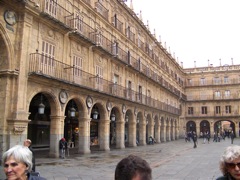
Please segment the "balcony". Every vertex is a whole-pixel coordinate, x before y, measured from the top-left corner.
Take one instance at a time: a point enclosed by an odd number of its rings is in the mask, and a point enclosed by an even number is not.
[[[204,101],[219,100],[223,101],[221,100],[229,100],[240,99],[240,98],[236,92],[235,94],[233,94],[226,96],[214,96],[213,94],[211,95],[188,95],[187,98],[188,101]]]
[[[235,116],[239,117],[240,116],[239,111],[236,110],[236,111],[228,113],[229,112],[225,112],[217,113],[213,111],[209,112],[206,113],[208,114],[203,114],[200,112],[195,112],[192,114],[188,114],[188,112],[185,112],[186,117],[189,118],[199,118],[197,117],[204,118],[208,118],[210,117],[219,118],[223,117],[221,118],[232,117],[237,117]]]
[[[33,76],[35,75],[40,76],[51,79],[83,88],[89,89],[95,91],[112,96],[138,103],[148,106],[177,115],[180,115],[180,110],[174,107],[147,96],[143,94],[140,94],[132,90],[111,82],[92,74],[86,72],[73,66],[66,64],[44,55],[36,53],[32,53],[34,54],[30,54],[29,67],[29,76]]]
[[[112,22],[115,28],[118,29],[122,34],[123,32],[123,23],[114,16],[113,18],[112,16]]]
[[[41,12],[40,15],[45,17],[46,18],[47,18],[62,26],[62,27],[69,28],[69,21],[72,17],[72,13],[68,11],[63,7],[56,2],[57,1],[51,0],[44,0],[39,2],[41,2],[40,8]]]
[[[95,7],[96,11],[104,17],[104,19],[108,21],[108,12],[107,8],[104,7],[100,2],[96,2],[95,5]]]

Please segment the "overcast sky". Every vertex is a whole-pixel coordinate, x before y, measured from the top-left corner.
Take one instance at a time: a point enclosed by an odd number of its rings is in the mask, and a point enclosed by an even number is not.
[[[155,30],[157,39],[160,40],[159,36],[161,36],[161,40],[164,46],[165,41],[169,52],[169,46],[172,57],[175,52],[175,59],[179,61],[179,63],[183,62],[183,67],[185,68],[194,67],[194,61],[196,61],[196,66],[199,67],[208,66],[209,63],[215,66],[223,65],[227,64],[231,66],[233,58],[233,64],[240,64],[240,0],[132,0],[133,6],[134,12],[138,14],[142,13],[143,22],[147,25],[147,20],[149,25],[150,30],[154,35],[154,28]],[[127,5],[130,5],[131,0],[127,0]]]

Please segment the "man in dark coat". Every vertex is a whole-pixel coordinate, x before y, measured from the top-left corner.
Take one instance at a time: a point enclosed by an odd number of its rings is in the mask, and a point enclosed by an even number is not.
[[[65,153],[67,149],[68,148],[67,143],[65,139],[66,138],[62,138],[59,142],[60,155],[61,156],[59,157],[64,159],[65,157]]]
[[[197,142],[197,136],[195,131],[193,131],[193,133],[192,138],[194,143],[194,147],[192,148],[197,148],[197,144],[196,146]]]

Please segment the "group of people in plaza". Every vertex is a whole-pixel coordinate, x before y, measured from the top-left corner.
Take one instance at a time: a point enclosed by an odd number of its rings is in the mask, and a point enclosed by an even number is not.
[[[2,157],[2,161],[6,178],[6,180],[47,180],[39,175],[35,167],[35,159],[31,145],[31,140],[28,139],[24,141],[23,145],[16,145],[11,148],[4,153]],[[130,155],[125,157],[118,162],[115,169],[114,178],[116,180],[152,180],[152,170],[149,163],[141,157],[134,155]],[[240,146],[236,145],[233,145],[226,148],[222,155],[220,159],[220,165],[219,167],[222,173],[222,175],[215,180],[240,180]],[[65,158],[65,151],[67,148],[67,143],[64,137],[59,140],[60,158]],[[196,148],[197,136],[193,131],[191,137],[194,143],[194,147]]]
[[[220,142],[222,138],[224,141],[226,137],[231,138],[231,143],[232,145],[235,137],[235,135],[233,131],[231,131],[227,133],[225,132],[217,133],[219,132],[214,132],[213,137],[213,142]],[[198,139],[197,135],[195,131],[190,131],[185,133],[185,142],[189,142],[193,141],[194,145],[193,147],[195,148],[197,147]],[[206,142],[210,143],[210,140],[211,136],[209,132],[210,131],[205,131],[207,132],[200,132],[200,134],[199,138],[203,139],[203,144],[207,143]]]

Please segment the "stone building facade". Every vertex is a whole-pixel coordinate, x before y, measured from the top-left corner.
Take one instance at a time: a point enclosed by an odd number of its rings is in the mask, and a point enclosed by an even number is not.
[[[148,144],[149,137],[153,136],[158,143],[174,140],[184,136],[186,130],[194,125],[196,132],[200,133],[201,120],[206,120],[212,129],[215,122],[224,119],[205,118],[198,116],[189,116],[186,112],[191,103],[198,107],[203,103],[216,103],[212,98],[205,102],[193,101],[188,94],[192,94],[192,99],[199,87],[190,87],[186,80],[200,77],[199,73],[189,73],[190,70],[183,69],[168,50],[156,38],[143,23],[140,17],[121,0],[0,0],[0,7],[0,56],[0,98],[2,102],[0,109],[0,154],[15,144],[21,144],[25,138],[30,138],[33,143],[33,148],[42,149],[49,149],[49,157],[59,157],[59,140],[64,136],[71,146],[76,148],[79,153],[89,153],[94,149],[108,151],[112,148],[120,148],[135,147]],[[225,119],[238,124],[237,115],[231,119]],[[202,71],[207,77],[212,72]],[[218,71],[220,75],[229,71]],[[212,84],[205,87],[212,90]]]

